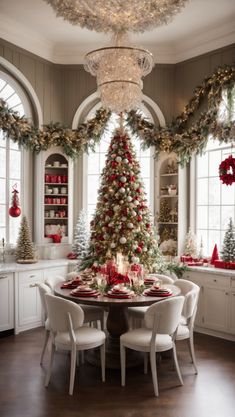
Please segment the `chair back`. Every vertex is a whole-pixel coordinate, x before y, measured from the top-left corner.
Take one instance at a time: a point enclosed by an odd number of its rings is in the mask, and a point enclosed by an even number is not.
[[[182,315],[188,320],[193,317],[195,317],[199,295],[200,287],[196,284],[190,281],[182,279],[180,279],[174,284],[181,290],[181,294],[185,296],[185,299],[182,312]]]
[[[157,279],[161,280],[163,284],[174,284],[174,280],[168,276],[166,275],[154,273],[155,274],[150,274],[151,277],[155,277]]]
[[[45,299],[45,295],[48,294],[52,294],[52,292],[51,288],[47,285],[43,283],[40,283],[38,286],[41,302],[45,317],[45,321],[46,320],[48,316],[47,307]]]
[[[46,278],[45,283],[45,284],[49,286],[54,293],[54,287],[59,283],[61,283],[65,281],[65,278],[61,276],[52,276],[54,277],[50,277]]]
[[[74,330],[75,330],[82,326],[84,318],[84,313],[81,307],[77,304],[71,301],[63,299],[59,297],[49,294],[48,293],[45,297],[50,325],[51,328],[54,333],[59,332],[67,332],[69,328],[68,319],[68,312],[71,318]]]
[[[155,329],[156,333],[173,335],[177,328],[179,324],[182,310],[184,301],[184,296],[177,296],[160,301],[156,302],[148,308],[145,314],[145,324],[148,329]]]

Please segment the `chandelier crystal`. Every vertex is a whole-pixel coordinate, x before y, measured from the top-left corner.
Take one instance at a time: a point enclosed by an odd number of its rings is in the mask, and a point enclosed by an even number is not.
[[[103,0],[44,0],[52,6],[58,16],[63,18],[73,24],[92,30],[99,32],[110,32],[117,33],[118,31],[125,32],[129,31],[134,32],[143,32],[169,23],[172,19],[185,5],[188,0]]]
[[[132,47],[128,45],[122,46],[119,44],[122,42],[123,36],[119,34],[116,40],[116,45],[95,50],[88,53],[85,57],[85,69],[93,75],[97,77],[97,84],[102,104],[106,108],[117,113],[124,111],[128,111],[139,107],[142,99],[143,77],[150,73],[153,67],[153,57],[151,53],[144,49]]]

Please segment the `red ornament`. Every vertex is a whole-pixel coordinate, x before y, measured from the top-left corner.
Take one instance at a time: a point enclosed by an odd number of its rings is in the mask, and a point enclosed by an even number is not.
[[[235,158],[231,155],[223,161],[221,163],[219,166],[219,172],[220,180],[221,180],[223,184],[230,185],[235,182]]]
[[[111,163],[112,168],[116,168],[118,164],[117,162],[113,161]]]
[[[13,189],[12,194],[13,192],[12,201],[12,205],[9,209],[9,215],[12,217],[19,217],[21,213],[21,210],[19,206],[19,199],[18,195],[19,193],[17,189],[17,185],[16,183],[13,187]]]
[[[142,216],[140,215],[137,216],[137,220],[139,223],[142,219]]]
[[[141,246],[138,246],[136,250],[137,253],[141,253],[142,251],[142,250]]]
[[[219,255],[218,251],[217,244],[215,244],[212,255],[210,263],[213,265],[214,265],[215,260],[218,260],[219,259]]]

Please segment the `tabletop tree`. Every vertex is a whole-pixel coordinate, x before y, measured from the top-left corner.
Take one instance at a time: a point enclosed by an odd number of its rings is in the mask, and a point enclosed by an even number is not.
[[[141,263],[149,270],[159,270],[163,265],[163,258],[158,246],[154,231],[151,224],[150,214],[143,183],[140,176],[140,166],[136,158],[133,146],[129,137],[126,132],[118,130],[115,133],[111,141],[106,158],[106,163],[101,175],[101,183],[98,194],[98,199],[95,213],[91,225],[91,237],[88,257],[82,267],[90,266],[94,263],[103,264],[108,259],[116,257],[117,253],[121,253],[128,258],[129,263]]]
[[[235,233],[234,226],[232,220],[232,218],[230,218],[229,223],[227,229],[225,233],[223,244],[223,248],[222,249],[221,254],[223,261],[228,262],[235,262]]]
[[[88,247],[89,243],[89,232],[87,214],[85,210],[81,210],[79,213],[76,226],[75,227],[74,235],[74,239],[72,247],[72,251],[77,257],[78,262],[80,262],[87,254]]]
[[[31,234],[27,219],[25,215],[22,218],[19,231],[16,250],[15,254],[17,262],[28,263],[34,262],[37,260],[34,258],[35,254],[34,247],[31,238]]]
[[[185,240],[184,255],[195,257],[197,256],[197,248],[196,237],[194,233],[192,231],[190,227],[189,226],[189,230],[187,234],[186,235]]]

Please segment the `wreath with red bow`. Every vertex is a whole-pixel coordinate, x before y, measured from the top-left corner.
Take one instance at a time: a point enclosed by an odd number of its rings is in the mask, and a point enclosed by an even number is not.
[[[219,177],[223,184],[230,185],[235,182],[235,158],[231,155],[223,161],[221,163],[219,167]],[[232,173],[231,171],[232,169]]]

